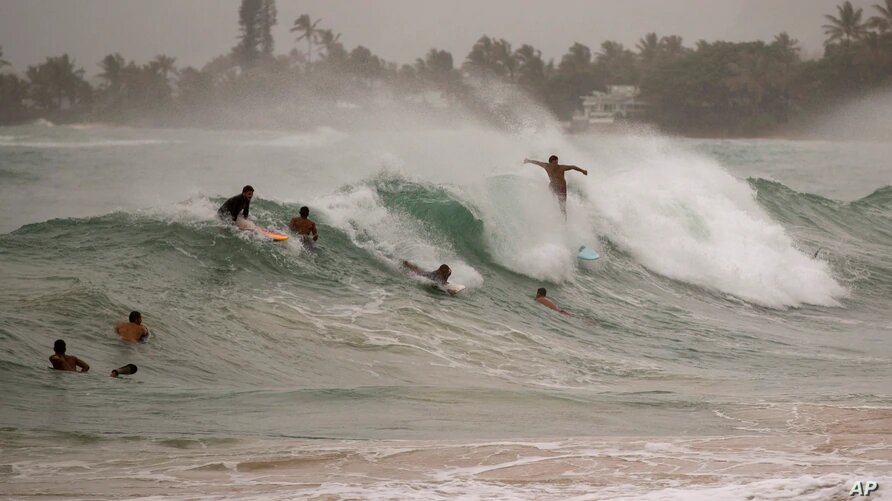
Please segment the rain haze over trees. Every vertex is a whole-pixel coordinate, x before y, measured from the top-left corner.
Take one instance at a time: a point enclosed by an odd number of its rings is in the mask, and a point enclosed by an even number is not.
[[[745,135],[770,133],[799,116],[892,85],[892,0],[881,0],[866,11],[846,1],[824,17],[825,46],[822,58],[803,60],[797,40],[785,31],[766,41],[734,42],[701,40],[690,42],[675,34],[645,33],[633,48],[614,41],[577,40],[559,58],[544,60],[541,51],[531,45],[483,34],[463,56],[434,47],[422,52],[414,62],[400,64],[382,59],[365,46],[345,47],[336,26],[306,13],[292,20],[278,20],[275,0],[242,0],[238,12],[239,34],[232,48],[200,67],[178,66],[175,55],[160,54],[148,61],[133,61],[111,50],[101,61],[75,61],[67,54],[48,56],[45,61],[16,72],[0,53],[0,124],[13,124],[44,117],[59,122],[90,121],[150,125],[247,127],[258,125],[294,127],[355,121],[359,110],[399,106],[419,109],[429,114],[448,116],[451,110],[465,109],[493,119],[499,115],[498,105],[480,89],[496,87],[514,89],[565,122],[580,108],[580,97],[616,85],[637,85],[648,110],[643,120],[673,133]],[[281,22],[290,27],[291,40],[274,40],[271,28]]]

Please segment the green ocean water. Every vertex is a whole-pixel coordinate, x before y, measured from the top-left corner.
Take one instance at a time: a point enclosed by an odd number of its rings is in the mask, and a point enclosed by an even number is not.
[[[0,129],[0,281],[0,445],[19,454],[40,453],[59,440],[80,447],[123,441],[175,444],[236,439],[456,440],[466,442],[537,437],[722,436],[737,433],[740,423],[726,416],[765,403],[885,407],[892,405],[892,319],[888,311],[892,294],[892,146],[885,143],[687,140],[653,137],[565,136],[554,131],[495,132],[484,128],[343,131],[323,128],[305,132],[168,130],[43,125]],[[308,205],[320,231],[319,253],[309,253],[293,240],[275,244],[224,226],[215,217],[216,207],[247,183],[256,188],[251,214],[260,225],[283,231],[302,205]],[[524,157],[546,158],[551,152],[590,171],[586,177],[570,172],[569,218],[563,221],[540,168],[520,163]],[[432,269],[445,262],[468,289],[453,298],[400,272],[402,258]],[[93,367],[88,375],[72,375],[46,369],[57,337]],[[124,344],[111,329],[136,308],[153,334],[146,344]],[[575,251],[582,242],[597,248],[604,258],[588,268],[575,261]],[[539,286],[572,317],[556,315],[531,300]],[[128,362],[140,366],[133,378],[110,379],[107,372]]]

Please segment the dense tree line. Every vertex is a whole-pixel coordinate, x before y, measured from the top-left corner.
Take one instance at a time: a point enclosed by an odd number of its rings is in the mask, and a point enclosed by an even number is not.
[[[487,113],[492,103],[480,102],[479,89],[497,82],[511,86],[548,107],[559,119],[568,120],[581,103],[579,97],[615,84],[638,85],[648,108],[646,119],[670,131],[686,133],[754,134],[767,132],[801,114],[892,84],[892,0],[873,6],[874,15],[868,18],[846,0],[823,26],[827,36],[823,58],[802,61],[797,40],[782,32],[772,42],[699,42],[687,48],[680,36],[646,33],[632,50],[615,41],[605,41],[595,50],[575,42],[559,60],[544,60],[540,51],[527,43],[516,48],[505,39],[481,36],[462,61],[456,61],[451,53],[434,48],[411,64],[398,65],[384,60],[362,45],[349,50],[340,42],[340,34],[304,13],[292,24],[293,46],[289,53],[276,55],[271,30],[277,23],[275,0],[242,0],[239,11],[239,35],[236,47],[199,68],[177,68],[175,58],[163,54],[145,63],[130,62],[118,53],[109,54],[98,63],[99,72],[90,76],[66,54],[27,68],[24,78],[10,72],[0,46],[0,123],[15,123],[42,116],[58,119],[162,123],[173,118],[196,121],[227,118],[225,109],[258,110],[265,117],[282,124],[309,123],[344,109],[381,106],[397,101],[413,106],[429,106],[432,94],[442,101]]]

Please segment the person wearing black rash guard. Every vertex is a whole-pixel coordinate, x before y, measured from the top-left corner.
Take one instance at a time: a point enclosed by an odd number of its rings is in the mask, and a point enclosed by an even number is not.
[[[232,197],[227,200],[223,204],[218,210],[218,215],[224,219],[227,215],[231,216],[233,222],[237,221],[240,211],[244,218],[248,219],[250,202],[253,196],[254,190],[252,186],[246,185],[240,194]]]

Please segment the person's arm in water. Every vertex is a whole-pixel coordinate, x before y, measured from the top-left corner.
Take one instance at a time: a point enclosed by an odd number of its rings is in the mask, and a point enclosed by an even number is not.
[[[87,372],[90,368],[89,364],[88,364],[84,361],[76,357],[75,358],[75,363],[77,367],[80,367],[81,371],[79,372]]]
[[[534,299],[539,303],[547,307],[564,315],[569,316],[568,312],[560,308],[550,300],[544,297],[538,297]]]
[[[571,170],[574,170],[582,173],[587,176],[588,172],[587,170],[577,167],[579,166],[571,165],[560,165],[560,166],[564,172]]]
[[[310,229],[312,236],[313,241],[317,241],[318,239],[318,235],[316,226],[315,222],[311,222],[311,226]]]
[[[547,168],[548,164],[544,162],[537,161],[528,159],[524,159],[524,164],[531,164],[539,166],[543,168]]]
[[[419,267],[412,263],[407,260],[403,260],[402,262],[403,266],[410,270],[412,272],[416,274],[420,274],[424,273]]]
[[[247,200],[244,201],[244,206],[242,214],[245,219],[248,219],[249,213],[250,200],[245,199]]]

